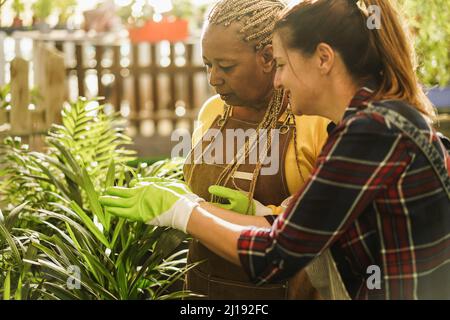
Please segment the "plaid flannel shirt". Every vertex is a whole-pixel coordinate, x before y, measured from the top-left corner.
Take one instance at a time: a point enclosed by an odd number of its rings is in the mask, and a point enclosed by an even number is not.
[[[405,299],[450,298],[450,203],[449,198],[431,165],[412,140],[394,127],[388,126],[380,115],[357,111],[365,108],[373,91],[363,87],[355,96],[346,111],[343,120],[334,128],[318,159],[311,178],[297,194],[285,212],[276,218],[270,229],[249,228],[242,232],[238,241],[238,251],[241,263],[252,281],[260,284],[279,281],[291,277],[325,249],[330,248],[340,274],[351,297],[357,299]],[[448,165],[448,155],[440,143],[435,132],[426,124],[419,129],[427,133]],[[366,282],[373,273],[368,267],[374,265],[380,268],[381,289],[369,289]]]

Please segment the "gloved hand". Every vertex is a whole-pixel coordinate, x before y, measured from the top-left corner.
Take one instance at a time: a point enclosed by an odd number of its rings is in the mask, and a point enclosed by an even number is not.
[[[155,183],[159,186],[163,186],[184,196],[196,202],[205,201],[192,192],[188,186],[185,182],[177,179],[164,178],[156,177],[146,177],[144,178],[139,178],[131,180],[129,186],[132,187],[139,186],[143,186],[147,185],[151,183]]]
[[[132,220],[159,226],[169,226],[180,230],[186,233],[187,224],[193,209],[198,206],[202,199],[186,190],[183,185],[172,182],[172,188],[176,189],[180,192],[173,191],[169,187],[165,187],[163,182],[150,182],[143,185],[138,185],[132,188],[114,187],[108,188],[105,195],[99,198],[100,203],[103,205],[108,213]]]
[[[228,204],[214,203],[213,204],[219,207],[229,210],[237,212],[242,214],[253,215],[259,216],[272,215],[273,213],[271,209],[265,206],[258,201],[253,199],[254,200],[249,201],[248,196],[245,192],[217,185],[213,185],[208,188],[208,190],[211,194],[226,199],[230,202]]]

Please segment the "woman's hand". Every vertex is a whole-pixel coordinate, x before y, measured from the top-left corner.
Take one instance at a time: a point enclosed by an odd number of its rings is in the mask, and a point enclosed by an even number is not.
[[[99,198],[100,203],[104,206],[107,212],[114,215],[136,221],[139,221],[153,225],[173,227],[185,232],[190,215],[193,209],[198,206],[199,202],[205,201],[192,193],[184,183],[173,181],[164,181],[164,179],[158,181],[133,184],[136,186],[130,188],[118,187],[107,188],[106,195]]]
[[[213,195],[226,199],[229,203],[225,204],[217,203],[212,203],[215,205],[222,208],[243,214],[261,216],[269,215],[273,214],[271,209],[265,206],[258,201],[253,199],[249,199],[247,193],[241,191],[228,188],[216,185],[212,185],[207,190]]]

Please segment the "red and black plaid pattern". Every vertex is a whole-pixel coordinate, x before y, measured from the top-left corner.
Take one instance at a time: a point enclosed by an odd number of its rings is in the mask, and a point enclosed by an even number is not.
[[[242,264],[252,280],[260,284],[289,278],[327,248],[330,248],[344,283],[351,297],[357,299],[417,299],[440,298],[450,299],[450,201],[431,165],[413,141],[393,126],[387,125],[382,116],[357,111],[365,108],[373,91],[363,87],[353,99],[345,114],[344,119],[333,131],[323,149],[311,178],[298,193],[287,210],[274,221],[271,229],[250,228],[241,233],[238,243],[238,250]],[[429,135],[443,159],[448,156],[431,128],[425,124],[419,129]],[[373,265],[380,267],[380,289],[369,287],[367,282],[374,273],[367,268]]]

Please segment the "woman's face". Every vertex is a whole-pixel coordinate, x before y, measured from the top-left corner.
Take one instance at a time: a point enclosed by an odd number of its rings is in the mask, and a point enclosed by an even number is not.
[[[207,25],[204,30],[202,38],[202,53],[204,62],[207,68],[209,82],[225,102],[230,105],[250,107],[258,109],[266,105],[272,94],[273,90],[273,63],[271,47],[266,47],[256,52],[253,43],[247,43],[242,40],[242,34],[238,33],[241,28],[240,23],[233,23],[226,27],[221,25]]]
[[[318,114],[316,110],[320,96],[323,91],[320,86],[321,80],[320,75],[317,69],[314,65],[315,60],[314,57],[308,57],[304,55],[298,50],[286,48],[277,31],[273,38],[273,46],[274,58],[277,66],[274,83],[276,88],[283,87],[289,95],[290,102],[293,113],[297,115],[313,115]]]

